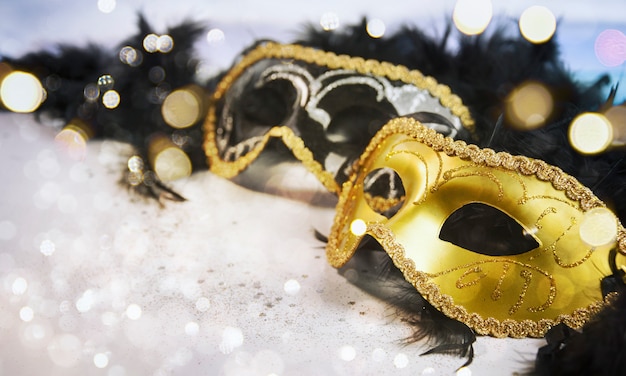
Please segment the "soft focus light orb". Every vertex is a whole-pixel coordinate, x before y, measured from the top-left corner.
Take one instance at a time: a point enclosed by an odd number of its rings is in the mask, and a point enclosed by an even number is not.
[[[348,362],[354,360],[356,357],[356,350],[354,347],[347,345],[340,347],[339,353],[339,357],[343,360]]]
[[[144,50],[150,53],[154,53],[158,51],[158,43],[159,37],[155,34],[149,34],[144,37],[143,42],[143,46]]]
[[[166,182],[184,178],[190,176],[192,172],[192,164],[187,154],[183,150],[178,147],[173,145],[164,149],[157,153],[153,160],[153,168],[159,179]]]
[[[350,225],[350,230],[355,236],[359,236],[364,235],[367,229],[367,225],[363,220],[359,219],[355,219]]]
[[[143,171],[144,167],[144,163],[143,159],[139,156],[138,155],[134,155],[129,158],[127,162],[127,166],[129,170],[129,171],[138,173]]]
[[[35,111],[41,104],[45,98],[45,92],[39,79],[30,73],[18,71],[15,71],[8,74],[0,83],[0,100],[8,110],[20,113],[27,113]]]
[[[86,158],[87,150],[87,142],[91,136],[89,127],[85,123],[78,119],[75,119],[63,128],[55,137],[55,141],[60,148],[73,160],[83,160]]]
[[[190,127],[200,120],[204,115],[202,92],[200,90],[189,87],[172,91],[165,99],[162,104],[161,111],[163,118],[167,124],[174,128],[179,129]]]
[[[86,100],[90,102],[95,102],[98,98],[100,94],[100,90],[97,84],[92,83],[88,83],[85,87],[83,91],[83,94]]]
[[[322,15],[320,19],[320,25],[324,31],[330,31],[334,30],[338,28],[340,24],[338,15],[336,13],[332,12],[327,12],[323,14]]]
[[[22,295],[26,292],[28,285],[27,280],[21,277],[17,277],[14,281],[11,287],[12,287],[12,293],[15,295]]]
[[[301,287],[298,281],[293,279],[291,279],[285,282],[283,287],[285,292],[289,295],[294,295],[296,294],[300,291]]]
[[[109,362],[109,359],[106,353],[98,353],[94,355],[93,359],[94,365],[98,368],[106,368]]]
[[[116,7],[116,0],[98,0],[97,5],[99,11],[106,14],[110,13],[114,11]]]
[[[130,46],[125,46],[120,49],[119,56],[120,60],[125,64],[129,65],[133,67],[139,66],[143,60],[141,52]]]
[[[571,146],[580,153],[589,155],[603,152],[611,145],[613,138],[613,131],[610,121],[604,115],[597,113],[583,113],[575,118],[570,125],[568,135]]]
[[[97,84],[100,91],[103,92],[113,89],[115,83],[113,78],[112,76],[108,74],[104,74],[99,77],[97,81]]]
[[[201,297],[196,301],[195,305],[197,310],[201,312],[205,312],[210,308],[211,304],[209,299],[205,297]]]
[[[129,319],[133,320],[137,320],[141,318],[142,312],[142,310],[140,306],[136,304],[131,304],[127,307],[126,311],[126,315]]]
[[[556,19],[554,15],[547,7],[541,6],[531,6],[522,13],[519,20],[519,26],[521,34],[529,41],[536,44],[543,43],[552,38],[556,30]]]
[[[174,46],[174,42],[173,38],[169,35],[162,35],[157,38],[157,50],[162,53],[168,53],[172,51]]]
[[[76,365],[83,355],[83,351],[81,341],[75,336],[71,334],[63,334],[53,338],[47,347],[48,354],[53,363],[60,367],[70,368]]]
[[[191,321],[185,325],[185,333],[190,336],[196,336],[199,332],[199,330],[200,328],[198,323]]]
[[[217,44],[223,43],[225,39],[225,35],[223,31],[222,30],[217,28],[213,28],[207,32],[207,34],[206,38],[208,43],[212,45]]]
[[[109,109],[113,109],[119,106],[121,100],[120,96],[118,92],[114,90],[108,90],[103,94],[102,98],[102,102],[105,107]]]
[[[369,36],[373,38],[381,38],[384,34],[386,30],[386,28],[385,24],[382,20],[378,19],[373,19],[369,21],[368,22],[366,26],[366,30]]]
[[[48,239],[44,240],[40,243],[40,252],[45,256],[51,256],[55,251],[56,250],[55,243]]]
[[[409,358],[405,354],[401,353],[398,353],[394,358],[393,362],[395,367],[398,368],[405,368],[408,366],[409,362]]]
[[[20,319],[25,322],[29,322],[33,320],[34,316],[34,312],[32,308],[28,306],[25,306],[20,309],[19,314]]]
[[[493,7],[490,0],[457,0],[453,12],[453,21],[458,30],[467,35],[476,35],[481,33],[488,27],[493,15]]]
[[[470,376],[472,375],[472,371],[467,367],[462,367],[458,369],[456,373],[456,376]]]
[[[626,36],[621,31],[613,29],[608,29],[601,32],[597,37],[595,41],[594,48],[596,56],[600,63],[608,67],[614,67],[623,64],[626,59]]]
[[[219,346],[221,352],[225,354],[230,354],[235,348],[239,347],[243,344],[244,340],[244,336],[241,328],[228,326],[222,331],[222,340]]]
[[[592,247],[598,247],[610,244],[616,241],[618,230],[618,222],[616,216],[608,209],[604,207],[597,207],[585,212],[584,216],[579,229],[579,233],[580,237],[584,242]]]
[[[542,84],[533,82],[526,82],[513,90],[508,96],[505,109],[507,117],[513,127],[522,130],[531,130],[543,126],[552,113],[554,108],[554,101],[552,96],[548,89]]]

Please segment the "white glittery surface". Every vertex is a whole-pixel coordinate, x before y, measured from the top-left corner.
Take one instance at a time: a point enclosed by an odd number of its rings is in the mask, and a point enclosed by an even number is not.
[[[110,142],[89,143],[85,161],[75,162],[55,146],[52,132],[37,124],[31,115],[1,114],[0,119],[0,182],[0,359],[0,375],[261,375],[452,374],[465,360],[455,357],[419,354],[428,348],[420,344],[404,346],[400,340],[410,334],[409,327],[395,318],[386,304],[352,286],[326,263],[323,245],[312,237],[314,228],[327,234],[334,212],[332,207],[313,206],[302,200],[256,192],[203,171],[173,184],[189,201],[169,204],[164,208],[136,196],[117,183],[129,155],[126,146]],[[476,374],[509,374],[523,369],[542,341],[481,338],[475,346],[477,360],[468,368]],[[301,170],[294,170],[290,178],[297,181]]]

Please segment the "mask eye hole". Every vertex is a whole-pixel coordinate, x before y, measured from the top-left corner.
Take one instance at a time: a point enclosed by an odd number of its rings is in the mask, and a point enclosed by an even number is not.
[[[363,184],[363,188],[365,200],[371,209],[387,218],[391,218],[403,206],[405,199],[405,189],[399,175],[393,169],[387,168],[382,168],[371,171],[365,178]]]
[[[446,219],[440,231],[439,238],[443,240],[477,253],[492,256],[501,256],[522,254],[539,247],[539,242],[516,221],[507,214],[491,206],[481,203],[472,203],[459,208]]]

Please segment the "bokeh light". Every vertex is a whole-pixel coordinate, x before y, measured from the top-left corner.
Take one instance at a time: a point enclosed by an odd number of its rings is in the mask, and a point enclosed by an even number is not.
[[[100,90],[97,84],[93,83],[88,83],[85,87],[83,91],[83,94],[85,98],[88,102],[96,102],[100,94]]]
[[[570,142],[575,149],[584,154],[596,154],[604,151],[613,143],[614,135],[613,126],[611,122],[605,115],[597,113],[584,113],[575,118],[570,125],[569,134]]]
[[[93,134],[91,127],[86,123],[79,119],[74,119],[69,123],[55,136],[55,140],[58,146],[71,158],[75,160],[84,160],[87,152],[87,143]]]
[[[0,100],[7,109],[14,112],[23,113],[27,113],[35,111],[41,104],[45,98],[45,92],[39,79],[30,73],[19,71],[13,71],[4,77],[0,84]]]
[[[222,30],[217,28],[213,28],[207,32],[207,42],[212,45],[219,44],[223,43],[225,39],[225,35],[223,31]]]
[[[157,42],[157,50],[162,53],[168,53],[172,51],[174,46],[174,41],[172,37],[168,35],[162,35],[158,37]]]
[[[99,11],[106,14],[110,13],[114,11],[116,7],[116,0],[98,0],[97,5]]]
[[[323,30],[328,31],[336,30],[339,26],[340,25],[339,18],[337,14],[333,12],[327,12],[323,14],[322,15],[320,19],[320,26],[321,26]]]
[[[109,109],[113,109],[119,106],[121,100],[120,96],[118,92],[114,90],[108,90],[103,94],[102,98],[102,102],[105,107]]]
[[[153,170],[160,180],[167,182],[187,177],[191,175],[192,169],[192,164],[187,154],[170,140],[166,135],[157,135],[152,138],[149,144],[149,159]]]
[[[201,88],[196,85],[190,85],[179,89],[175,90],[168,94],[162,104],[161,111],[163,118],[167,124],[174,128],[179,129],[190,127],[202,119],[205,113],[205,96]]]
[[[531,6],[522,13],[519,20],[519,26],[521,34],[529,41],[536,44],[544,43],[552,38],[556,30],[556,19],[553,13],[547,7],[541,6]]]
[[[595,41],[594,48],[596,56],[600,63],[608,67],[614,67],[623,64],[626,59],[626,36],[621,31],[613,29],[608,29],[601,32],[597,37]]]
[[[505,112],[508,121],[514,128],[522,130],[531,130],[543,126],[552,113],[554,108],[554,101],[552,96],[548,89],[543,85],[539,83],[530,81],[522,84],[509,93],[506,101]]]
[[[347,345],[343,346],[339,349],[339,357],[343,360],[349,362],[355,359],[357,355],[356,350],[353,346]]]
[[[100,92],[105,92],[114,88],[115,82],[112,76],[108,74],[104,74],[99,77],[97,81],[98,89],[99,87]]]
[[[367,227],[366,223],[363,220],[359,219],[355,219],[350,225],[350,231],[356,236],[360,236],[366,233]]]
[[[579,233],[580,237],[584,242],[592,247],[598,247],[610,244],[616,241],[618,229],[618,224],[617,219],[613,213],[608,209],[604,207],[598,207],[588,211],[585,213],[579,229]]]
[[[493,7],[490,0],[457,0],[453,13],[453,21],[458,30],[467,35],[476,35],[481,33],[488,27],[493,15]]]
[[[142,173],[144,168],[144,163],[143,159],[139,156],[137,155],[133,155],[135,156],[132,156],[128,159],[127,164],[129,171],[137,173]]]
[[[94,355],[93,359],[94,365],[98,368],[106,368],[109,362],[109,359],[107,354],[103,353],[98,353]]]
[[[610,121],[604,115],[597,113],[583,113],[575,118],[570,125],[569,132],[569,139],[571,146],[581,154],[597,154],[603,152],[611,145],[613,138],[613,131]]]
[[[291,279],[285,282],[283,287],[285,292],[289,295],[293,295],[297,294],[300,290],[301,288],[300,284],[297,280]]]
[[[133,67],[139,66],[142,62],[143,58],[141,52],[130,46],[125,46],[120,49],[119,56],[120,60],[125,64],[129,65]]]
[[[149,34],[144,37],[143,44],[143,46],[144,50],[150,53],[154,53],[158,51],[158,41],[159,37],[155,34]]]
[[[373,38],[380,38],[385,34],[386,28],[385,24],[382,20],[378,19],[373,19],[369,21],[368,21],[366,26],[366,30],[369,36]]]

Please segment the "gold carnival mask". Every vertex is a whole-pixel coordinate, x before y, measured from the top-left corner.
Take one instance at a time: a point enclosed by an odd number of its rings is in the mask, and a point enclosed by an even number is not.
[[[205,124],[205,150],[211,171],[226,178],[234,177],[256,160],[271,139],[280,139],[300,162],[330,191],[339,194],[341,184],[349,175],[351,166],[377,131],[389,120],[398,116],[419,113],[428,113],[433,121],[421,121],[452,137],[462,132],[466,137],[473,130],[473,123],[468,110],[457,96],[453,95],[448,87],[437,83],[434,79],[414,70],[392,64],[335,54],[297,45],[283,45],[269,42],[261,44],[244,55],[222,78],[214,92]]]
[[[576,180],[559,169],[541,161],[480,148],[447,138],[409,118],[397,118],[386,124],[373,139],[355,166],[354,173],[343,186],[327,248],[328,261],[335,267],[341,267],[350,259],[365,236],[369,235],[379,242],[405,277],[429,303],[449,317],[465,323],[479,334],[503,337],[542,337],[550,327],[562,322],[573,328],[579,328],[605,303],[599,282],[612,273],[610,263],[614,261],[618,268],[626,264],[626,233],[615,216],[607,210],[615,234],[606,245],[590,246],[580,236],[585,215],[604,207],[603,203]],[[509,253],[490,249],[469,249],[463,244],[454,244],[441,234],[458,212],[474,206],[484,206],[509,217],[520,227],[520,240]],[[393,169],[403,183],[406,195],[400,208],[394,213],[382,213],[363,190],[368,177],[380,169]],[[498,232],[490,232],[486,237],[500,237]],[[617,243],[618,253],[612,251]]]

